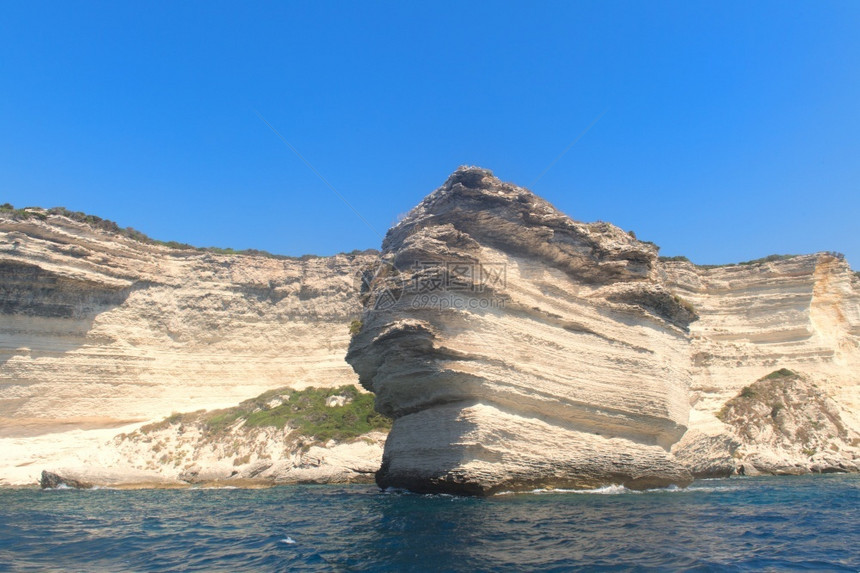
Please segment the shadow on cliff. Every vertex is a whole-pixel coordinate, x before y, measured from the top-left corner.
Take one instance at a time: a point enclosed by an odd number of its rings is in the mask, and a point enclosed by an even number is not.
[[[89,342],[87,336],[99,314],[109,311],[123,304],[133,291],[148,288],[149,284],[137,283],[125,288],[61,275],[31,264],[3,260],[0,264],[0,314],[2,321],[0,328],[0,367],[15,356],[26,355],[33,359],[67,353],[76,350]]]

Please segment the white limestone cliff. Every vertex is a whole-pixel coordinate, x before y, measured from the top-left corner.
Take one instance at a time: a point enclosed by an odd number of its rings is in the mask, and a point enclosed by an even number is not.
[[[502,183],[486,170],[461,168],[390,231],[383,244],[383,256],[391,266],[371,281],[362,331],[353,340],[347,357],[365,387],[377,393],[377,409],[395,419],[378,476],[379,484],[420,490],[483,494],[544,486],[591,487],[611,482],[640,488],[689,483],[691,474],[667,451],[686,431],[689,408],[688,325],[696,317],[667,290],[657,271],[656,247],[639,242],[613,225],[576,223],[525,189]]]
[[[745,264],[703,268],[681,260],[658,260],[656,248],[607,223],[577,223],[525,189],[501,182],[482,168],[461,168],[387,233],[382,252],[296,259],[170,248],[46,212],[25,219],[0,211],[0,461],[0,485],[35,483],[44,469],[81,483],[173,485],[230,479],[237,483],[364,480],[375,467],[379,485],[482,495],[508,490],[624,484],[633,489],[687,483],[693,478],[741,474],[860,471],[860,280],[841,256],[833,253],[770,258]],[[199,426],[160,422],[171,413],[230,407],[272,388],[334,387],[359,382],[377,395],[377,409],[396,420],[387,441],[380,431],[340,443],[308,441],[288,428],[249,428],[239,424],[215,439]]]
[[[462,167],[389,232],[383,244],[383,263],[367,283],[362,331],[353,340],[347,357],[365,387],[376,392],[379,410],[395,418],[377,479],[381,486],[478,494],[543,487],[586,487],[614,483],[636,488],[688,483],[690,477],[762,472],[857,471],[860,464],[858,381],[859,281],[839,255],[824,254],[709,269],[682,262],[659,262],[653,245],[640,242],[612,225],[576,223],[527,190],[499,181],[487,170]],[[776,383],[756,381],[775,371],[791,368],[790,377]],[[743,389],[753,384],[760,403],[747,404]],[[811,405],[787,398],[793,394],[809,397]],[[767,426],[767,431],[749,432],[750,426]]]
[[[789,473],[842,469],[855,471],[860,463],[858,432],[860,420],[860,281],[843,258],[831,252],[711,268],[698,267],[686,262],[665,262],[660,269],[673,290],[693,304],[701,319],[691,326],[690,353],[692,370],[690,430],[676,450],[698,475],[726,475],[738,470]],[[826,423],[817,428],[798,426],[800,434],[781,445],[764,436],[751,441],[745,429],[728,425],[717,417],[726,404],[758,380],[784,368],[800,376],[792,385],[800,396],[813,389],[832,405],[833,416],[823,406],[818,408],[824,421],[835,416],[846,429],[841,436],[828,435]],[[824,440],[816,449],[804,444],[803,435],[806,430]],[[780,400],[766,410],[788,406],[781,415],[792,414],[791,400]],[[781,425],[767,418],[768,424]]]
[[[355,283],[357,270],[376,258],[372,253],[296,259],[256,255],[230,255],[150,244],[62,216],[42,214],[24,220],[0,212],[0,447],[18,457],[5,456],[0,469],[0,483],[32,482],[42,468],[63,457],[62,441],[72,432],[81,433],[74,443],[102,442],[114,433],[178,412],[225,407],[275,387],[330,387],[355,383],[356,377],[343,359],[349,339],[348,324],[360,311]]]

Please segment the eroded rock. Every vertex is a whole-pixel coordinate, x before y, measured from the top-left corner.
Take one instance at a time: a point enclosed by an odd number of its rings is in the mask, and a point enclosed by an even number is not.
[[[697,317],[666,289],[656,271],[656,249],[610,224],[578,224],[527,190],[498,181],[488,170],[462,167],[387,233],[383,246],[383,259],[389,267],[369,285],[361,331],[353,338],[347,358],[365,387],[377,393],[377,409],[395,418],[377,480],[380,485],[431,491],[482,494],[544,486],[588,488],[615,482],[641,488],[689,483],[691,474],[667,451],[686,431],[688,409],[687,327]]]

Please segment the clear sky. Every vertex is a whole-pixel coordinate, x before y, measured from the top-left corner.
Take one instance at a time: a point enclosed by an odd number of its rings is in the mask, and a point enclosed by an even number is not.
[[[464,163],[490,168],[502,179],[529,187],[578,221],[608,220],[662,246],[662,255],[685,254],[698,263],[727,263],[773,254],[837,250],[860,269],[860,2],[684,2],[216,2],[4,2],[0,10],[0,201],[22,206],[63,206],[108,218],[157,238],[208,246],[263,249],[282,254],[325,254],[380,246],[380,239],[257,116],[264,117],[381,233]],[[540,174],[591,124],[591,128],[539,179]]]

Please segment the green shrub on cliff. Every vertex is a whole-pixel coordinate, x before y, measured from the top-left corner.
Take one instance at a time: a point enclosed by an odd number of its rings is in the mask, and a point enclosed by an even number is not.
[[[760,258],[741,262],[737,265],[751,265],[764,263],[781,261],[786,260],[797,257],[799,255],[789,254],[774,254],[764,257]]]
[[[330,439],[341,441],[357,437],[373,430],[384,430],[390,428],[390,420],[376,413],[374,409],[374,395],[360,392],[354,386],[343,386],[335,389],[321,389],[313,388],[292,392],[284,402],[277,406],[252,412],[245,419],[245,425],[249,427],[273,426],[279,428],[289,425],[294,428],[301,434],[324,443]],[[341,406],[325,404],[329,397],[343,397],[348,402]]]
[[[697,310],[693,304],[689,301],[675,294],[672,295],[672,296],[676,303],[680,305],[683,309],[692,315],[698,316]]]
[[[780,378],[791,377],[798,375],[794,372],[786,368],[782,368],[771,373],[764,377],[765,380],[772,380]]]
[[[46,220],[47,216],[44,211],[36,207],[22,208],[17,209],[11,204],[9,202],[0,205],[0,213],[10,214],[14,219],[25,220],[35,217],[41,220]]]
[[[284,388],[269,391],[231,408],[172,415],[161,422],[142,427],[140,431],[145,434],[165,429],[172,425],[197,426],[214,440],[240,422],[243,428],[274,427],[280,429],[287,427],[292,428],[295,434],[315,442],[323,443],[329,440],[344,441],[352,439],[374,430],[387,431],[391,426],[391,420],[374,411],[374,394],[360,392],[354,386],[346,385],[336,388],[320,388],[310,387],[303,390]],[[336,398],[331,406],[326,402],[332,397]]]

